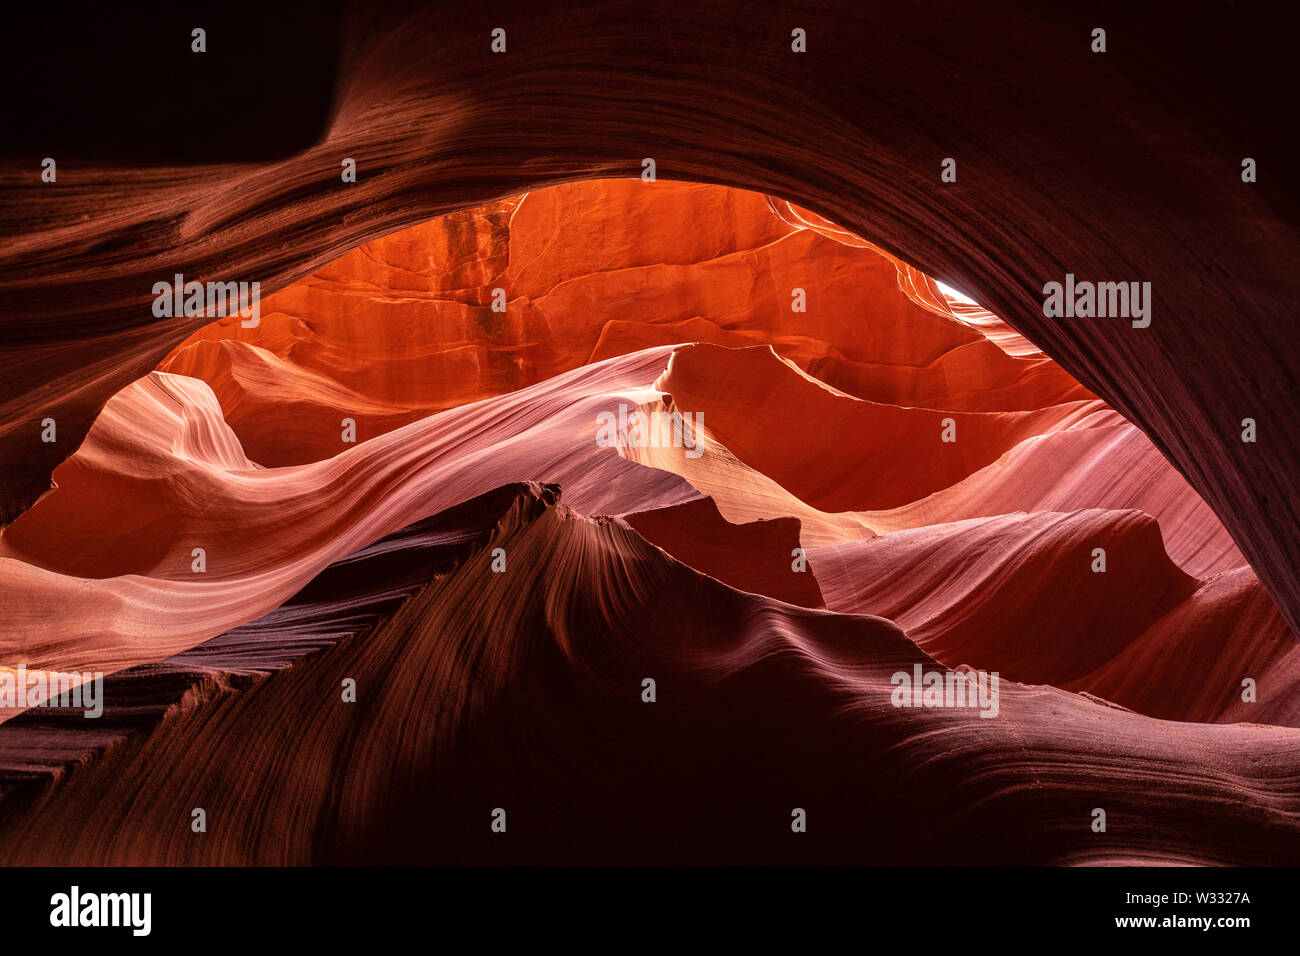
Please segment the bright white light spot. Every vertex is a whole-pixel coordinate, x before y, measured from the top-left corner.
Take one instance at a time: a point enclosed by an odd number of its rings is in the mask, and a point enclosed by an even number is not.
[[[949,297],[959,302],[975,305],[979,304],[971,298],[958,290],[951,287],[937,280],[935,280],[940,290]]]

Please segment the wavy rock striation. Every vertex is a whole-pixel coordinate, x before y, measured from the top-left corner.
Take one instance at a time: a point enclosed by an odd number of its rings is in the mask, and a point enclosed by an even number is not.
[[[533,485],[502,488],[377,543],[329,569],[282,610],[190,652],[117,676],[118,694],[133,701],[113,739],[79,739],[93,753],[11,783],[24,741],[40,724],[0,729],[0,754],[11,786],[0,801],[0,857],[5,863],[232,864],[495,862],[972,862],[972,837],[983,863],[1114,862],[1270,863],[1300,852],[1295,733],[1277,728],[1170,724],[1055,689],[1006,683],[995,719],[952,709],[902,710],[891,705],[892,672],[937,664],[885,619],[809,610],[733,590],[669,558],[619,522],[584,518],[557,504],[556,488]],[[483,574],[496,546],[513,556],[510,572]],[[1108,807],[1107,833],[1090,832],[1089,806]],[[791,806],[808,813],[808,833],[790,833]],[[206,810],[206,833],[189,826],[194,806]],[[343,701],[343,680],[356,681],[357,703]],[[655,680],[655,702],[643,701],[645,678]],[[504,811],[505,834],[490,828]]]
[[[1286,620],[1223,523],[1145,434],[996,315],[948,296],[929,275],[794,202],[716,186],[588,180],[490,201],[370,242],[267,297],[256,328],[228,318],[188,331],[155,369],[115,392],[39,499],[0,534],[0,578],[8,626],[0,638],[0,684],[18,667],[105,671],[106,715],[96,722],[41,708],[0,710],[0,861],[12,863],[701,862],[968,862],[972,835],[990,863],[1274,863],[1300,849],[1296,656]],[[992,708],[899,706],[898,679],[918,668],[949,682],[972,668],[1001,674]],[[809,812],[808,833],[790,831],[794,808]],[[209,815],[206,834],[189,829],[195,806]],[[1105,834],[1089,827],[1096,806],[1109,814]],[[489,827],[496,808],[509,815],[506,835]]]
[[[43,146],[19,140],[0,157],[0,320],[4,329],[0,384],[0,516],[11,522],[40,496],[111,396],[152,368],[207,320],[154,318],[150,310],[152,284],[178,272],[192,279],[258,280],[269,295],[362,244],[438,215],[563,181],[640,176],[643,156],[653,152],[660,180],[708,181],[750,189],[791,202],[973,296],[1152,438],[1221,519],[1293,627],[1300,621],[1300,447],[1291,439],[1299,412],[1300,355],[1294,347],[1293,303],[1300,298],[1296,201],[1283,167],[1295,148],[1277,115],[1292,115],[1297,94],[1287,72],[1295,11],[1256,11],[1245,35],[1218,9],[1164,13],[1120,4],[1103,9],[1113,48],[1103,56],[1089,51],[1092,22],[1063,7],[826,4],[800,13],[810,52],[791,52],[791,13],[775,0],[751,0],[741,9],[699,6],[670,19],[625,0],[609,0],[556,16],[533,4],[497,7],[513,38],[508,55],[493,55],[477,9],[458,2],[432,9],[348,3],[330,43],[299,43],[300,24],[284,22],[276,74],[319,77],[326,61],[330,82],[300,88],[294,116],[327,117],[319,139],[302,148],[303,123],[258,123],[243,137],[238,101],[190,121],[228,135],[206,137],[211,153],[124,164],[110,144],[85,146],[52,184],[41,182],[35,158]],[[1068,272],[1092,281],[1150,281],[1154,297],[1152,326],[1044,316],[1040,289]],[[159,98],[151,31],[121,29],[114,68]],[[43,50],[58,42],[69,70],[85,69],[83,87],[97,88],[99,55],[81,58],[63,35],[11,51],[16,76],[35,75]],[[446,285],[464,294],[492,271],[451,262]],[[137,103],[110,104],[122,116],[84,117],[98,129],[131,123]],[[184,85],[158,115],[186,115]],[[1204,37],[1216,36],[1216,69],[1204,69]],[[238,64],[216,45],[208,61],[215,70]],[[1259,162],[1258,182],[1242,182],[1243,156]],[[44,418],[58,420],[58,441],[40,441]],[[357,182],[341,182],[341,159],[357,161]],[[957,181],[940,179],[942,158],[957,159]],[[1258,423],[1257,443],[1240,441],[1245,417]],[[490,247],[494,223],[466,223]],[[272,144],[249,163],[248,139]],[[880,84],[882,65],[906,82]]]

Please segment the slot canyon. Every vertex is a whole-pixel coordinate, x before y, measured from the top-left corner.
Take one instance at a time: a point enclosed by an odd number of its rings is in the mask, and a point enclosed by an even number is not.
[[[91,98],[95,146],[57,150],[68,117],[49,108],[0,153],[0,611],[0,863],[7,865],[624,864],[1280,864],[1300,854],[1300,532],[1295,198],[1283,184],[1296,133],[1248,91],[1274,80],[1280,64],[1228,40],[1203,70],[1210,21],[1104,4],[1087,16],[1052,5],[993,4],[1000,16],[939,3],[790,10],[765,1],[668,16],[614,0],[553,20],[534,5],[498,7],[337,4],[338,33],[286,26],[247,43],[275,44],[260,83],[233,70],[225,93],[209,91],[209,65],[163,61],[197,120],[194,135],[166,139],[149,123],[177,122],[154,76],[128,74],[130,115]],[[155,286],[174,279],[254,288],[256,312],[154,307]],[[1047,282],[1119,284],[1141,316],[1044,308]],[[98,719],[22,696],[64,674],[102,674]],[[101,25],[117,40],[81,66],[189,23]],[[1096,57],[1085,42],[1094,16],[1107,22],[1113,52]],[[1242,156],[1264,156],[1258,183],[1242,179]],[[57,180],[41,181],[42,150],[59,153]],[[510,38],[497,57],[487,38],[499,19]],[[807,55],[791,54],[791,26],[807,31]]]

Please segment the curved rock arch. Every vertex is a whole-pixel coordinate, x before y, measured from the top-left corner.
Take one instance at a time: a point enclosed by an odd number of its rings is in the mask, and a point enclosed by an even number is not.
[[[1293,627],[1300,625],[1300,504],[1296,498],[1300,368],[1292,311],[1300,296],[1294,198],[1287,190],[1295,134],[1276,128],[1287,59],[1226,38],[1207,72],[1196,58],[1222,27],[1210,13],[1167,21],[1119,6],[1091,10],[1088,21],[1053,6],[1028,11],[993,3],[978,11],[947,3],[869,8],[846,3],[794,15],[766,0],[738,9],[663,12],[616,0],[559,19],[543,8],[500,6],[487,17],[470,3],[429,13],[383,13],[360,3],[343,14],[334,93],[294,107],[329,117],[325,135],[308,147],[267,126],[254,130],[280,158],[254,163],[130,165],[90,156],[62,166],[57,186],[39,182],[39,157],[9,149],[0,165],[6,200],[0,222],[4,384],[0,388],[0,505],[8,522],[46,489],[53,466],[72,452],[106,398],[149,369],[203,320],[154,320],[148,311],[152,282],[178,271],[195,278],[259,279],[268,294],[365,241],[447,211],[537,186],[584,178],[638,175],[642,157],[655,157],[659,175],[760,190],[805,206],[979,299],[1147,433],[1218,513]],[[1152,327],[1043,317],[1040,289],[1068,272],[1099,280],[1153,282]],[[284,70],[330,52],[296,47],[287,21]],[[1096,19],[1105,18],[1112,50],[1092,55],[1087,36]],[[487,36],[498,20],[510,31],[510,53],[492,55]],[[1260,183],[1243,184],[1238,164],[1245,155],[1260,161]],[[41,444],[39,422],[47,415],[59,420],[59,442]],[[337,167],[344,156],[357,159],[358,183],[342,185]],[[807,29],[809,53],[790,52],[791,26]],[[1280,25],[1253,23],[1245,35],[1288,37]],[[1240,420],[1257,420],[1258,444],[1240,442]],[[958,182],[941,183],[939,162],[958,160]],[[199,124],[238,123],[238,113],[194,117]],[[150,52],[125,49],[124,61]]]

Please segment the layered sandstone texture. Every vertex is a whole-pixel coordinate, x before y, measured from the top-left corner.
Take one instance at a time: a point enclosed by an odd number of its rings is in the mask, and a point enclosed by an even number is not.
[[[997,314],[950,297],[927,272],[808,207],[758,191],[630,178],[586,179],[466,206],[395,232],[375,193],[376,238],[348,251],[347,229],[324,251],[285,250],[307,273],[263,298],[255,328],[232,316],[177,333],[162,355],[139,340],[139,375],[109,346],[85,396],[113,384],[80,443],[0,535],[1,665],[106,673],[103,719],[39,708],[0,715],[0,860],[7,863],[954,862],[1023,863],[1277,863],[1300,852],[1300,660],[1280,602],[1264,586],[1246,512],[1225,520],[1142,428]],[[997,708],[898,706],[897,675],[917,668],[943,676],[971,668],[1000,675]],[[255,182],[224,192],[208,183],[208,225],[229,224]],[[640,418],[679,425],[601,440],[603,421]],[[380,116],[357,92],[339,116],[340,131]],[[808,812],[808,833],[791,833],[792,807]],[[1197,414],[1162,395],[1195,434]],[[207,833],[190,829],[192,807],[208,811]],[[490,829],[497,808],[509,817],[506,835]]]

